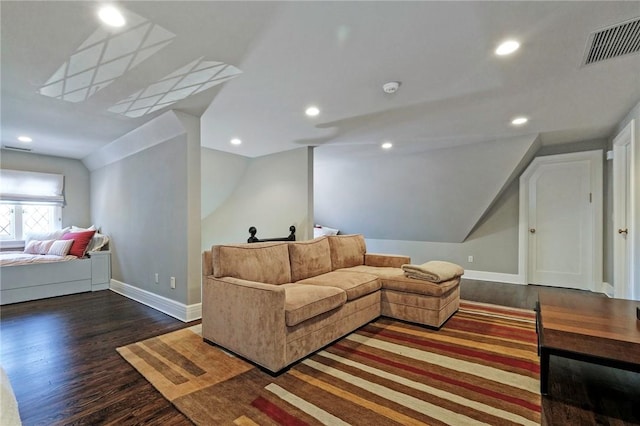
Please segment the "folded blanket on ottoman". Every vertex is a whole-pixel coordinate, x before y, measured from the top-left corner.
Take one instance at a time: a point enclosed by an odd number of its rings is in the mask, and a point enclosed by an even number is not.
[[[460,266],[456,264],[444,261],[430,261],[420,265],[406,264],[401,266],[406,277],[424,280],[436,283],[447,281],[460,276],[464,274],[464,269]]]

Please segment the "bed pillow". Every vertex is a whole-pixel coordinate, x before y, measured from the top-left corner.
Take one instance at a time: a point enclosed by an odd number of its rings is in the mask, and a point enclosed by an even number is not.
[[[92,230],[93,231],[73,232],[69,232],[62,236],[61,240],[74,240],[74,241],[68,254],[75,256],[79,258],[84,257],[87,249],[88,245],[96,231]]]
[[[75,226],[71,226],[70,232],[78,232],[89,231],[94,230],[92,231],[97,231],[97,229],[94,225],[89,226],[91,227],[85,228]]]
[[[69,252],[75,240],[71,239],[69,240],[59,240],[53,241],[51,246],[46,254],[53,255],[62,256],[66,256]]]
[[[87,252],[100,251],[104,246],[108,244],[109,240],[109,237],[103,234],[96,232],[92,238],[87,248]]]
[[[36,240],[40,241],[51,240],[57,240],[70,230],[70,226],[62,229],[53,231],[45,232],[32,232],[26,233],[25,238],[25,248],[31,240]]]
[[[24,251],[25,254],[29,254],[42,255],[47,254],[51,246],[54,242],[54,240],[30,240],[26,245]]]
[[[340,229],[336,229],[324,226],[318,225],[316,224],[314,227],[314,238],[318,238],[324,236],[329,236],[338,235]]]

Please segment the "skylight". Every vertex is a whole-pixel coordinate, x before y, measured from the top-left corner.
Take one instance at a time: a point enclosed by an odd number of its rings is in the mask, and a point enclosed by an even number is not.
[[[173,33],[132,12],[122,10],[128,22],[127,28],[113,32],[100,27],[80,45],[67,61],[53,74],[38,91],[42,95],[71,102],[82,102],[106,87],[119,77],[171,43],[175,37]]]
[[[134,118],[159,110],[187,97],[201,92],[238,76],[242,71],[235,67],[221,62],[205,61],[200,58],[182,67],[143,89],[136,92],[127,98],[116,103],[109,111]]]

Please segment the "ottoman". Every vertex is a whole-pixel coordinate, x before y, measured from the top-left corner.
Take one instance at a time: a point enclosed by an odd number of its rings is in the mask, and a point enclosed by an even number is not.
[[[406,277],[403,270],[399,268],[384,267],[358,266],[348,269],[375,274],[380,278],[382,286],[381,293],[381,315],[425,325],[439,329],[459,308],[460,292],[460,277],[440,283]]]

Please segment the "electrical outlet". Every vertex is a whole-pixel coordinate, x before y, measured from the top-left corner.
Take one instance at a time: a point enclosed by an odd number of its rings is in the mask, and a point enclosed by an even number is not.
[[[172,289],[175,289],[176,287],[176,281],[175,277],[171,277],[170,280],[170,285]]]
[[[159,282],[159,274],[157,273],[155,273],[155,283],[158,284]]]
[[[469,263],[473,263],[474,261],[474,256],[470,255],[469,257],[468,255],[468,261]]]

